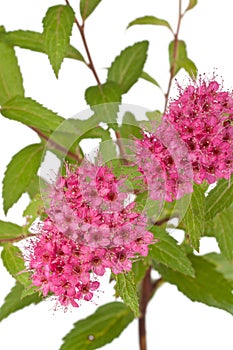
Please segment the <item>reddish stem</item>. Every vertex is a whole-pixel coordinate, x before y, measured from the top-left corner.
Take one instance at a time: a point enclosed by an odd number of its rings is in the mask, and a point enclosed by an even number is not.
[[[165,113],[167,106],[171,88],[173,79],[175,75],[176,61],[177,60],[178,48],[179,39],[178,39],[181,23],[182,17],[183,19],[182,8],[182,0],[179,0],[179,4],[178,17],[177,27],[176,31],[174,35],[174,45],[173,58],[173,62],[170,69],[170,76],[167,91],[165,94],[165,102],[164,113]]]
[[[76,154],[68,150],[64,147],[57,143],[53,140],[51,139],[45,134],[38,129],[33,127],[29,127],[33,130],[43,139],[47,141],[51,146],[57,150],[62,152],[69,156],[69,157],[73,159],[79,163],[81,163],[82,159],[82,157],[78,154]]]
[[[95,78],[98,85],[101,86],[101,83],[94,65],[90,52],[87,42],[85,34],[84,25],[85,21],[83,20],[82,26],[79,22],[76,16],[75,17],[75,22],[77,26],[81,36],[86,53],[88,58],[88,62],[87,65],[91,70]],[[71,7],[69,0],[65,0],[66,4]]]

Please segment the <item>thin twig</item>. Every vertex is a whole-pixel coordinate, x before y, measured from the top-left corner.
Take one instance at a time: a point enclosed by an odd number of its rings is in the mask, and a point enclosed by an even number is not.
[[[165,94],[165,102],[164,113],[165,113],[167,106],[171,88],[173,79],[175,75],[176,62],[177,58],[178,50],[178,42],[179,42],[178,38],[180,29],[181,21],[183,17],[182,10],[182,0],[179,0],[179,4],[178,17],[177,27],[176,31],[174,35],[174,43],[173,58],[173,62],[170,69],[170,76],[167,91]]]
[[[33,130],[43,139],[47,141],[53,148],[64,153],[79,163],[81,163],[82,159],[80,155],[78,154],[76,154],[57,143],[53,140],[50,138],[45,134],[38,129],[33,127],[29,127]]]
[[[101,83],[94,65],[86,39],[84,27],[85,21],[83,21],[82,26],[79,22],[76,16],[75,17],[75,22],[77,26],[81,36],[86,53],[88,58],[88,62],[87,65],[91,70],[95,78],[98,85],[101,86]],[[69,0],[65,0],[66,4],[71,7]]]

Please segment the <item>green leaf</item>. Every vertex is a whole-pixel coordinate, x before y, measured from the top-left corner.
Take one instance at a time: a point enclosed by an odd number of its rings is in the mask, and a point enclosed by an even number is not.
[[[95,9],[101,1],[102,0],[80,0],[80,11],[83,21],[85,21],[87,17],[89,17],[91,14]]]
[[[1,321],[6,318],[11,314],[31,304],[37,304],[43,299],[37,294],[39,293],[35,293],[22,299],[21,298],[22,293],[24,289],[24,288],[20,283],[16,283],[16,285],[12,288],[10,292],[6,297],[4,303],[0,308],[0,321]]]
[[[231,207],[217,214],[213,220],[211,224],[212,231],[212,235],[215,236],[222,254],[229,260],[233,262],[233,208]],[[207,225],[209,224],[208,222]]]
[[[206,198],[206,220],[209,220],[215,217],[217,213],[221,212],[232,204],[233,200],[233,177],[231,177],[230,181],[223,179],[219,180],[215,188],[209,192],[208,196]]]
[[[130,22],[127,27],[128,28],[134,25],[155,25],[164,26],[166,27],[173,32],[171,27],[167,20],[162,19],[152,16],[145,16],[136,19]]]
[[[149,43],[146,41],[142,41],[128,47],[121,52],[119,56],[117,56],[108,71],[108,80],[117,83],[120,87],[122,95],[127,92],[137,81],[140,77],[147,57],[147,52]]]
[[[134,275],[134,279],[136,284],[140,282],[142,282],[141,281],[145,275],[146,272],[149,266],[148,260],[147,259],[143,259],[141,260],[135,261],[132,265],[132,271]]]
[[[233,301],[232,286],[230,282],[226,280],[222,274],[217,271],[215,266],[211,263],[204,257],[198,256],[189,256],[195,271],[195,278],[190,277],[174,271],[160,264],[156,264],[156,268],[162,276],[164,280],[171,283],[176,285],[180,291],[193,301],[201,302],[207,305],[222,309],[232,314],[233,316]]]
[[[199,251],[200,239],[204,232],[205,209],[205,201],[204,190],[201,189],[199,185],[194,184],[193,191],[189,205],[187,210],[184,216],[182,221],[184,224],[186,228],[186,234],[191,243],[192,246],[198,251]]]
[[[60,69],[62,63],[66,55],[70,42],[70,38],[75,16],[73,10],[70,6],[64,5],[57,5],[49,8],[43,20],[44,32],[43,31],[45,49],[48,55],[51,64],[55,74],[58,78],[58,73]]]
[[[135,317],[139,317],[139,302],[136,287],[136,285],[133,272],[131,271],[127,273],[123,273],[115,275],[116,284],[114,288],[115,288],[117,297],[120,296],[126,305],[128,305],[134,313]]]
[[[23,214],[24,218],[25,216],[27,220],[26,229],[28,229],[35,220],[40,217],[43,212],[44,214],[44,203],[42,199],[40,194],[38,193],[31,201],[24,211]]]
[[[95,112],[97,120],[110,124],[112,123],[116,123],[117,114],[119,106],[119,102],[121,101],[121,92],[119,87],[116,83],[108,82],[100,86],[99,85],[90,87],[86,90],[85,95],[86,102],[90,105],[93,111]]]
[[[151,83],[160,88],[160,86],[156,80],[147,73],[143,71],[141,74],[140,78],[141,78]]]
[[[3,240],[3,241],[6,240],[18,237],[22,235],[22,227],[20,227],[20,226],[10,222],[7,222],[0,220],[0,241]]]
[[[130,140],[131,143],[134,136],[141,139],[142,135],[141,129],[138,122],[135,117],[131,112],[125,112],[124,117],[123,115],[122,123],[119,129],[119,132],[122,139]]]
[[[186,12],[190,10],[196,6],[198,1],[196,0],[189,0],[189,4],[185,11]]]
[[[155,239],[158,239],[158,242],[150,246],[149,255],[156,263],[161,263],[179,273],[190,276],[194,276],[195,273],[192,266],[191,262],[183,251],[180,246],[178,246],[176,241],[173,237],[169,236],[166,231],[158,227],[151,228],[151,232],[153,232]]]
[[[3,115],[9,119],[15,120],[27,125],[32,128],[37,128],[43,131],[49,132],[53,132],[64,120],[63,118],[57,115],[57,114],[46,108],[37,102],[29,98],[26,98],[18,96],[8,101],[8,102],[3,105],[1,111],[2,115]]]
[[[176,58],[175,55],[174,56],[175,52],[174,53],[175,47],[175,41],[173,40],[169,45],[169,56],[170,66],[173,71],[174,76],[178,73],[181,68],[184,68],[190,76],[192,78],[197,76],[197,68],[193,61],[190,60],[187,55],[186,45],[184,41],[180,40],[179,39],[177,43],[176,54]]]
[[[98,308],[94,314],[86,318],[75,323],[74,327],[69,334],[64,337],[64,343],[59,350],[93,350],[101,347],[109,343],[114,339],[118,337],[127,326],[133,321],[134,317],[133,312],[124,304],[120,302],[113,302],[102,306]]]
[[[3,42],[0,42],[0,58],[1,56],[0,63],[0,103],[1,105],[13,97],[19,95],[23,96],[24,94],[23,82],[21,74],[16,55],[13,48],[9,45]]]
[[[19,282],[26,288],[30,287],[32,283],[29,272],[25,272],[25,267],[24,260],[22,256],[22,254],[19,248],[9,243],[5,244],[3,249],[1,255],[3,262],[4,265],[9,273]]]
[[[232,283],[232,288],[233,286],[233,263],[228,260],[221,254],[215,253],[209,253],[204,256],[206,260],[210,262],[216,266],[217,271],[224,275],[225,279],[226,279]]]
[[[17,46],[21,48],[27,49],[38,52],[45,53],[46,53],[44,41],[44,36],[42,33],[31,31],[18,30],[16,31],[12,31],[4,33],[0,33],[0,41],[3,42],[7,43],[13,46]],[[68,58],[78,60],[84,62],[86,62],[85,61],[81,53],[74,47],[70,45],[69,45],[65,56]]]
[[[14,156],[8,165],[6,170],[5,175],[3,182],[3,195],[4,201],[3,205],[5,214],[14,203],[16,203],[21,196],[26,190],[32,179],[37,172],[41,163],[43,152],[43,144],[33,144],[23,149]]]

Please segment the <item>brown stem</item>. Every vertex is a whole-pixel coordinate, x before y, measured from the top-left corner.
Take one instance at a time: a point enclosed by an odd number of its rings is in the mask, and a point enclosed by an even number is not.
[[[20,241],[23,239],[30,237],[35,236],[34,234],[29,234],[25,235],[21,235],[13,238],[5,238],[0,240],[1,245],[3,243],[12,243]]]
[[[66,154],[71,158],[75,160],[79,163],[81,163],[82,159],[82,157],[78,154],[76,154],[68,150],[64,147],[57,143],[53,140],[49,138],[49,137],[38,129],[33,127],[29,127],[33,130],[43,139],[47,141],[51,146],[57,150],[62,152]]]
[[[122,158],[123,163],[127,165],[128,164],[129,164],[128,160],[127,159],[127,153],[126,153],[124,145],[121,140],[121,136],[119,131],[115,131],[116,139],[117,146],[119,147],[120,154]]]
[[[98,85],[101,86],[101,83],[95,68],[90,52],[87,42],[84,29],[84,20],[82,24],[82,26],[79,22],[76,16],[75,18],[75,22],[77,26],[81,36],[86,53],[88,58],[88,62],[87,65],[91,70],[95,78]],[[65,0],[66,4],[71,7],[69,0]]]
[[[139,308],[140,313],[139,322],[139,336],[140,350],[147,350],[146,333],[146,312],[148,304],[155,292],[160,286],[163,282],[162,278],[160,278],[155,281],[154,282],[151,278],[151,267],[149,267],[143,279],[141,287],[141,296]]]
[[[181,21],[183,17],[182,10],[182,0],[179,0],[179,4],[178,17],[177,27],[176,31],[174,35],[174,43],[173,58],[173,62],[170,69],[170,76],[167,91],[165,94],[165,102],[164,113],[165,113],[167,106],[173,79],[175,75],[176,62],[177,58],[178,50],[178,42],[179,42],[178,38],[180,29]]]

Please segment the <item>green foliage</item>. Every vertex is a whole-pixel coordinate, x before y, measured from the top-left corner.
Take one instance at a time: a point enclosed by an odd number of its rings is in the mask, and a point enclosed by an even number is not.
[[[127,27],[128,28],[134,25],[153,25],[164,26],[168,28],[168,29],[172,31],[172,29],[168,21],[167,21],[163,19],[158,18],[154,16],[145,16],[136,19],[130,22]]]
[[[80,0],[80,11],[83,21],[85,21],[87,17],[89,17],[91,14],[95,9],[101,1],[102,0]]]
[[[25,268],[24,261],[22,254],[19,248],[9,243],[8,243],[4,245],[4,249],[2,251],[1,255],[3,263],[9,273],[22,285],[26,288],[30,287],[32,282],[31,281],[29,272],[25,272]]]
[[[113,302],[104,305],[98,308],[94,314],[86,318],[75,323],[74,327],[69,334],[66,335],[64,339],[64,343],[59,350],[75,350],[79,349],[86,350],[93,350],[101,347],[109,343],[114,339],[118,337],[121,333],[134,319],[134,315],[132,311],[125,304],[118,302]]]
[[[140,77],[147,57],[147,52],[149,43],[147,41],[143,41],[137,43],[132,46],[128,47],[121,52],[119,56],[116,57],[108,71],[108,81],[116,82],[119,86],[122,94],[126,93],[137,81]]]
[[[135,261],[132,265],[132,271],[134,275],[134,279],[136,284],[140,283],[143,278],[144,277],[147,270],[149,266],[149,262],[148,259],[140,259],[142,260]]]
[[[179,40],[177,41],[177,45],[175,45],[175,41],[173,40],[169,45],[169,58],[171,70],[173,67],[173,72],[174,76],[178,73],[181,68],[185,69],[186,71],[190,76],[192,78],[197,76],[197,68],[193,61],[188,58],[187,54],[186,45],[184,41],[183,40]]]
[[[44,32],[43,31],[45,49],[48,55],[51,64],[55,74],[58,78],[58,74],[61,64],[65,57],[69,46],[71,33],[74,21],[74,13],[73,9],[69,6],[63,5],[57,5],[49,8],[43,20]]]
[[[224,275],[225,279],[229,281],[231,284],[233,289],[233,267],[232,262],[231,262],[225,258],[222,254],[212,253],[208,253],[210,254],[205,255],[205,259],[210,262],[216,266],[217,271]]]
[[[23,82],[16,55],[14,50],[11,46],[6,43],[0,41],[0,58],[1,56],[0,63],[0,105],[3,105],[7,101],[17,95],[23,96],[24,94]]]
[[[45,39],[43,34],[42,33],[26,30],[18,30],[14,31],[6,32],[4,33],[0,33],[0,42],[4,42],[13,46],[17,46],[21,48],[43,53],[47,53],[45,47]],[[66,52],[65,57],[85,62],[85,61],[81,53],[74,47],[70,45],[69,45]]]
[[[144,71],[141,73],[140,79],[141,78],[147,81],[160,88],[160,86],[156,80],[147,73]]]
[[[62,123],[64,119],[35,101],[30,98],[26,98],[18,96],[6,102],[2,107],[1,111],[2,115],[10,119],[18,121],[32,128],[38,128],[39,130],[51,133]]]
[[[193,277],[195,274],[192,265],[190,261],[180,246],[178,246],[176,241],[173,237],[169,236],[167,232],[161,228],[157,227],[154,227],[150,229],[153,233],[155,238],[158,242],[150,246],[149,257],[153,259],[157,264],[162,264],[171,269],[176,273],[180,273],[189,276]]]
[[[198,1],[196,0],[189,0],[189,3],[185,11],[186,12],[190,10],[196,6]]]
[[[3,241],[6,240],[19,237],[22,235],[22,227],[13,223],[0,220],[0,241],[3,240]]]
[[[12,288],[10,292],[6,297],[4,303],[0,308],[0,321],[1,321],[6,318],[13,313],[23,308],[32,304],[37,304],[43,299],[36,293],[34,294],[26,297],[22,299],[21,296],[24,289],[24,288],[20,283],[16,282],[16,285]]]
[[[211,235],[213,235],[216,239],[218,243],[220,249],[223,255],[229,260],[233,262],[233,208],[231,207],[219,213],[214,217],[213,221],[208,222],[208,226],[210,226],[211,231]]]
[[[139,316],[139,302],[137,294],[136,285],[134,275],[132,271],[131,271],[127,273],[123,273],[115,275],[116,285],[115,284],[116,296],[118,297],[120,296],[126,305],[130,307],[136,317]]]
[[[4,201],[3,205],[5,214],[11,208],[14,203],[16,203],[23,193],[27,191],[27,188],[31,181],[34,177],[38,170],[41,163],[43,151],[43,144],[33,144],[26,147],[14,156],[8,165],[6,170],[4,179],[3,184],[3,195]]]
[[[208,261],[205,257],[190,255],[189,258],[191,260],[193,267],[195,271],[195,277],[187,276],[168,268],[161,264],[155,264],[155,267],[163,277],[165,281],[176,285],[180,291],[193,301],[198,301],[203,303],[207,305],[222,309],[232,314],[233,316],[233,303],[232,284],[224,278],[224,277],[216,268],[213,264]]]
[[[219,213],[230,206],[232,204],[233,200],[233,177],[228,181],[224,179],[219,180],[215,188],[211,190],[206,198],[206,220],[209,220],[214,218],[217,213]]]
[[[138,138],[141,138],[142,136],[141,129],[139,124],[134,115],[130,112],[126,112],[123,117],[121,125],[119,129],[119,133],[120,133],[122,139],[130,140],[131,141],[132,140],[134,136]]]
[[[95,112],[97,120],[100,122],[101,121],[109,124],[116,123],[118,109],[119,103],[121,100],[121,94],[120,87],[116,83],[112,82],[107,82],[106,84],[100,85],[90,87],[86,90],[85,95],[86,102],[90,105],[93,111]]]
[[[184,217],[183,218],[182,222],[183,222],[186,228],[186,234],[191,243],[192,246],[198,251],[199,251],[200,239],[204,232],[205,209],[205,199],[204,192],[199,185],[194,184],[193,191],[190,203]]]

